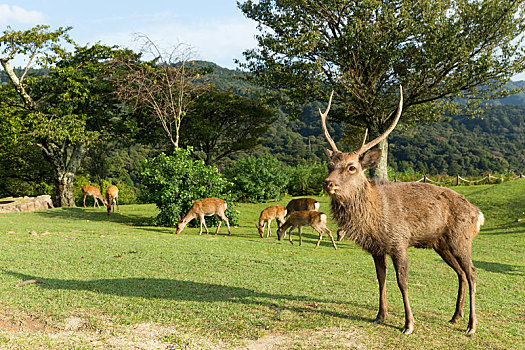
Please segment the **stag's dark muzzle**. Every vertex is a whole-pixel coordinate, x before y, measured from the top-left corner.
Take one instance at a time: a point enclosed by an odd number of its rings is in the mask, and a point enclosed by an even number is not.
[[[322,185],[323,189],[326,193],[331,194],[333,194],[335,190],[336,186],[334,182],[332,180],[326,179],[322,182]]]

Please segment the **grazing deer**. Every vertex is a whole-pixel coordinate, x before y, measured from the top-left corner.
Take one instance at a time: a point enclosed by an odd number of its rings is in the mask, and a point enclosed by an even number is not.
[[[207,198],[195,202],[184,218],[178,222],[177,227],[176,234],[179,234],[186,226],[190,222],[197,217],[200,222],[200,230],[199,235],[203,234],[202,233],[203,224],[206,230],[207,235],[209,232],[205,222],[205,216],[210,216],[215,215],[219,223],[215,234],[217,234],[224,219],[225,220],[228,230],[230,236],[231,234],[228,218],[224,215],[227,208],[227,203],[221,199],[217,198]]]
[[[331,239],[334,248],[337,249],[334,239],[331,232],[327,227],[327,215],[318,211],[296,211],[289,215],[285,223],[277,231],[278,239],[280,241],[289,227],[290,229],[288,233],[290,243],[293,244],[291,232],[296,228],[298,228],[299,236],[299,246],[302,246],[302,226],[310,226],[319,233],[319,238],[315,247],[316,249],[321,242],[323,233],[326,232]]]
[[[99,198],[105,207],[106,205],[106,201],[102,195],[99,189],[93,186],[87,185],[85,185],[81,187],[81,190],[83,194],[83,204],[85,209],[86,207],[86,198],[88,195],[92,196],[94,200],[94,204],[93,206],[95,209],[95,205],[99,207],[100,208],[98,201]]]
[[[262,239],[264,235],[264,225],[267,224],[267,236],[265,237],[270,237],[271,233],[271,229],[270,227],[272,219],[276,219],[277,224],[279,229],[284,223],[287,212],[286,207],[279,205],[272,205],[263,210],[260,214],[259,222],[256,226]]]
[[[119,191],[117,187],[118,186],[112,185],[106,190],[106,206],[108,215],[110,215],[112,209],[113,207],[113,212],[115,212],[115,204],[117,207],[117,209],[120,214],[120,211],[118,203],[118,193]]]
[[[316,200],[312,198],[300,198],[296,199],[292,199],[287,205],[286,208],[288,217],[291,214],[295,211],[318,211],[319,209],[319,202]]]
[[[480,210],[469,202],[461,195],[450,189],[424,183],[401,183],[369,180],[365,174],[365,170],[375,167],[381,156],[381,150],[377,148],[365,153],[388,136],[395,127],[401,115],[403,101],[402,88],[400,88],[400,99],[396,117],[390,126],[381,136],[366,144],[366,135],[360,147],[351,153],[340,152],[330,136],[326,126],[326,119],[332,100],[331,96],[325,113],[320,112],[323,132],[332,150],[325,150],[330,160],[328,165],[329,175],[323,182],[323,189],[331,196],[331,210],[340,228],[350,240],[354,241],[373,256],[379,285],[379,311],[374,323],[382,323],[387,315],[387,308],[385,284],[387,261],[386,256],[391,255],[396,274],[397,282],[402,294],[405,311],[405,323],[402,332],[406,334],[412,333],[414,328],[414,318],[410,307],[407,290],[408,264],[407,247],[426,248],[433,248],[458,275],[459,285],[455,311],[450,322],[457,323],[463,315],[463,309],[467,282],[469,287],[470,301],[470,315],[467,330],[468,334],[475,333],[477,322],[475,310],[475,295],[476,291],[475,270],[471,257],[471,248],[473,239],[479,232],[485,218]]]

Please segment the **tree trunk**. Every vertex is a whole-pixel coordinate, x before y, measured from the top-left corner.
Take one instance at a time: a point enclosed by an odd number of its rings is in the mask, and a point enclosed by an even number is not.
[[[73,185],[75,178],[76,171],[77,171],[81,161],[86,152],[86,148],[84,143],[80,142],[73,144],[68,144],[64,143],[59,145],[51,141],[47,140],[38,144],[41,148],[43,150],[44,156],[50,163],[53,169],[55,181],[57,187],[56,191],[56,206],[69,207],[75,207],[75,201],[73,189]]]
[[[382,150],[381,157],[376,167],[369,170],[370,177],[375,178],[381,179],[388,180],[388,169],[387,165],[388,155],[388,137],[378,143],[377,147]],[[370,131],[370,139],[372,140],[381,135],[382,133],[380,128],[375,126],[371,126]]]
[[[75,174],[65,171],[58,170],[58,178],[56,179],[57,183],[57,191],[56,196],[58,204],[62,207],[75,207],[75,201],[73,189],[73,185],[75,177]]]
[[[388,169],[387,165],[388,153],[388,141],[389,140],[385,139],[381,141],[380,141],[377,147],[381,149],[382,150],[382,154],[380,159],[376,167],[372,169],[370,169],[370,173],[372,177],[378,178],[381,179],[388,180]]]

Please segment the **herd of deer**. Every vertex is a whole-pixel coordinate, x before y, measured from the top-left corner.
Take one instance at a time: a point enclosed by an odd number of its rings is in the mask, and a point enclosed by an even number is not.
[[[471,257],[472,242],[485,221],[481,211],[456,192],[450,189],[426,183],[400,183],[368,179],[364,172],[376,166],[381,156],[381,149],[371,149],[388,136],[399,122],[403,105],[403,91],[400,87],[400,99],[396,115],[390,127],[381,135],[366,144],[366,132],[359,148],[352,152],[340,152],[326,128],[326,119],[332,103],[331,95],[325,113],[319,111],[324,135],[332,150],[325,149],[330,160],[328,164],[329,175],[322,183],[324,191],[330,195],[332,213],[338,225],[338,241],[345,235],[371,254],[374,260],[379,287],[379,310],[374,322],[382,323],[387,315],[386,282],[387,254],[391,257],[405,308],[405,323],[402,332],[409,335],[414,329],[414,320],[408,297],[408,247],[433,248],[457,274],[459,282],[455,311],[450,322],[457,323],[463,315],[465,297],[468,284],[470,299],[470,311],[467,334],[475,334],[477,322],[475,310],[476,274]],[[319,234],[318,247],[324,232],[329,233],[334,249],[338,249],[327,225],[327,215],[318,211],[320,203],[310,198],[291,200],[287,207],[272,205],[261,212],[257,228],[261,237],[265,236],[263,226],[267,225],[267,237],[271,236],[270,223],[274,218],[278,225],[277,237],[280,241],[289,227],[289,239],[292,244],[291,230],[299,229],[299,245],[303,244],[301,226],[312,226]],[[187,215],[178,224],[176,234],[180,233],[191,220],[198,217],[201,223],[200,235],[203,223],[208,234],[204,217],[214,215],[220,220],[216,235],[224,219],[231,235],[228,219],[225,215],[227,203],[217,198],[207,198],[194,203]],[[109,201],[111,197],[107,194],[108,215],[110,211]]]
[[[112,209],[115,213],[115,204],[119,213],[120,211],[118,204],[118,190],[117,186],[113,185],[109,186],[106,191],[105,198],[102,195],[99,189],[93,186],[89,185],[81,186],[81,190],[83,194],[83,201],[84,209],[86,206],[86,198],[88,195],[93,197],[94,201],[93,207],[95,208],[95,206],[100,207],[98,200],[102,202],[107,209],[108,216],[109,214],[110,216]]]

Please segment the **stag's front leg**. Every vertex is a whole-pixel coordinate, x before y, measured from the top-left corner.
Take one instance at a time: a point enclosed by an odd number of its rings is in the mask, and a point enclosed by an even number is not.
[[[414,318],[411,309],[408,297],[408,260],[406,248],[404,251],[400,251],[392,255],[393,264],[396,271],[396,276],[398,285],[402,295],[404,304],[405,312],[405,324],[402,333],[407,334],[411,334],[414,329]]]
[[[376,269],[376,273],[379,285],[379,310],[375,320],[372,322],[377,323],[383,323],[387,315],[387,310],[386,287],[386,279],[387,259],[387,255],[380,255],[376,256],[374,255],[373,257]]]

